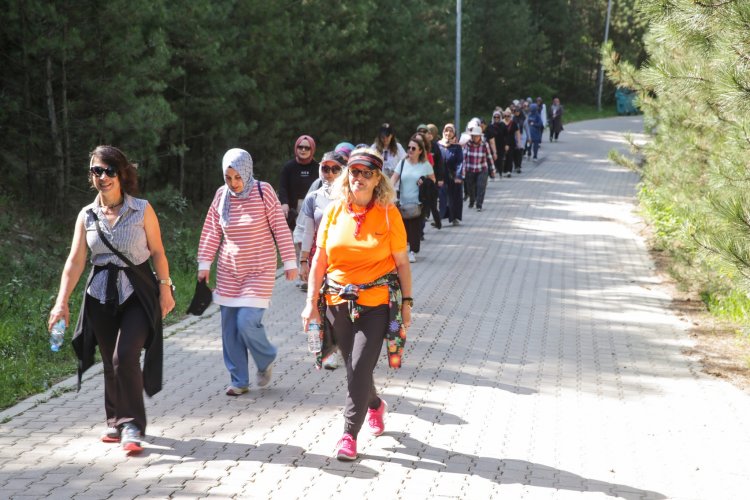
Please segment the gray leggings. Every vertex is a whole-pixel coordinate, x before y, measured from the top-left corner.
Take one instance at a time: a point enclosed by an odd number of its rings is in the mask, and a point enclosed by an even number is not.
[[[327,318],[331,323],[335,340],[345,361],[348,387],[348,391],[344,413],[345,421],[344,432],[349,433],[356,439],[365,419],[368,408],[377,409],[381,403],[374,386],[373,373],[383,345],[389,317],[388,305],[365,307],[353,324],[350,318],[347,303],[328,307]]]

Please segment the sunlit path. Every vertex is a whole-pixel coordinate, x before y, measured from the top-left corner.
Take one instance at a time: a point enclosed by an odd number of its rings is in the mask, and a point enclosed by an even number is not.
[[[363,498],[372,499],[471,498],[625,498],[740,499],[750,491],[750,476],[738,451],[750,448],[745,420],[750,413],[750,397],[724,382],[706,377],[680,350],[690,343],[679,320],[669,312],[670,297],[661,292],[634,213],[637,175],[607,161],[608,150],[627,148],[621,132],[641,130],[640,118],[618,118],[567,125],[559,143],[543,143],[540,163],[525,162],[523,174],[489,183],[483,213],[465,209],[464,225],[436,230],[429,227],[414,273],[415,319],[401,371],[391,371],[383,358],[375,376],[389,405],[385,435],[373,439],[364,430],[359,439],[361,458],[350,464],[329,458],[342,431],[343,370],[315,372],[299,327],[304,294],[287,282],[278,281],[265,324],[281,351],[271,386],[234,399],[223,395],[228,379],[222,362],[218,313],[171,328],[165,344],[165,389],[146,404],[150,423],[147,449],[139,457],[127,457],[115,446],[97,442],[102,426],[101,375],[91,376],[80,393],[70,392],[36,405],[33,400],[6,411],[0,429],[0,490],[3,498]]]

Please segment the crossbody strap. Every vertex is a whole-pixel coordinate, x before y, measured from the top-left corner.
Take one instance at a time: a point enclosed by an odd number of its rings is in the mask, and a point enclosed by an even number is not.
[[[278,244],[274,234],[273,227],[271,224],[264,198],[262,189],[261,185],[261,181],[256,181],[258,185],[258,190],[262,203],[264,211],[271,234],[275,244],[278,249]]]
[[[94,220],[96,229],[101,240],[110,250],[128,266],[133,269],[143,277],[145,275],[141,269],[115,248],[105,235],[100,226],[101,222],[93,209],[88,209],[87,212]],[[148,276],[146,280],[149,281]]]

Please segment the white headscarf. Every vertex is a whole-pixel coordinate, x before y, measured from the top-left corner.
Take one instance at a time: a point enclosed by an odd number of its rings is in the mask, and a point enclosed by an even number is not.
[[[248,197],[252,188],[254,183],[253,174],[253,161],[249,153],[242,149],[234,148],[227,151],[222,160],[222,165],[223,173],[226,179],[228,168],[232,168],[239,173],[244,183],[243,190],[239,193],[235,193],[230,189],[228,185],[224,186],[225,191],[219,202],[218,211],[220,215],[220,223],[222,227],[226,228],[230,221],[230,195],[244,200]]]

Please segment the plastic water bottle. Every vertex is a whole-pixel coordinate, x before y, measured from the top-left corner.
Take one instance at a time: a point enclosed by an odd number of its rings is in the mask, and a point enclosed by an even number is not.
[[[321,327],[319,323],[315,322],[310,322],[308,325],[308,351],[311,353],[317,353],[321,352],[322,348],[322,342],[320,336]]]
[[[59,321],[54,324],[50,333],[50,347],[53,352],[58,352],[63,344],[64,340],[64,335],[66,324],[64,319],[60,319]]]

